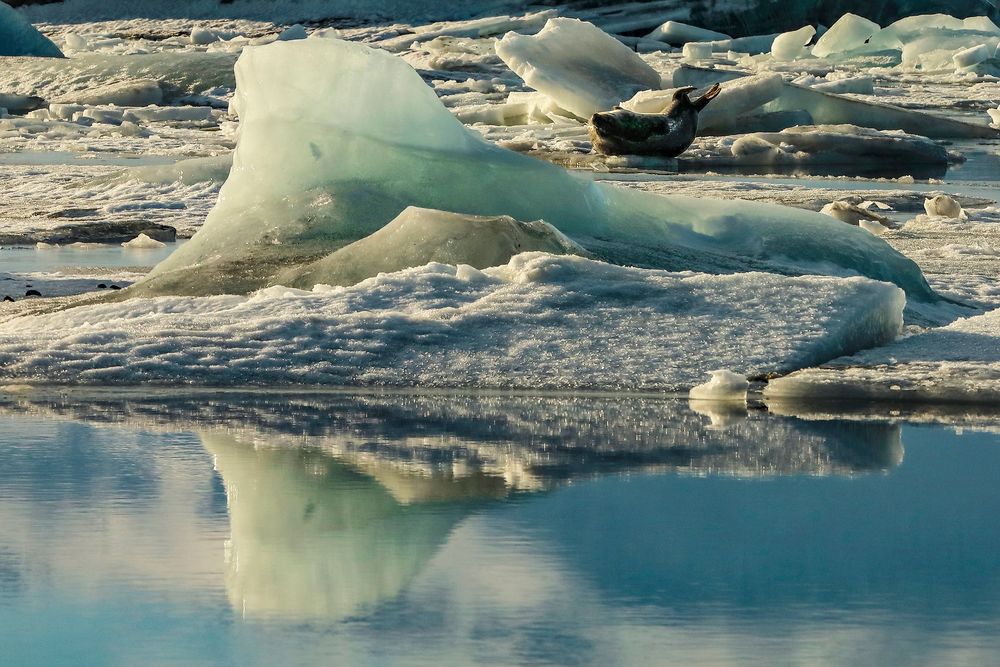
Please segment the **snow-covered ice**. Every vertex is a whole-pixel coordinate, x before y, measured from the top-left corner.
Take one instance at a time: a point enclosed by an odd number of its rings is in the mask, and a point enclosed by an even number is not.
[[[864,352],[826,364],[822,367],[804,370],[771,382],[765,390],[765,397],[832,400],[865,400],[1000,403],[1000,309],[985,314],[956,321],[948,326],[905,338],[885,347]]]
[[[792,277],[755,273],[720,276],[673,273],[615,266],[579,257],[526,252],[513,258],[509,265],[483,270],[435,264],[377,276],[351,287],[315,287],[311,292],[276,286],[248,296],[164,297],[81,306],[54,314],[22,317],[0,325],[0,378],[7,381],[107,384],[285,385],[290,384],[456,386],[527,388],[678,389],[696,385],[708,371],[722,366],[749,376],[804,367],[862,348],[885,344],[901,331],[904,296],[897,287],[860,278]]]

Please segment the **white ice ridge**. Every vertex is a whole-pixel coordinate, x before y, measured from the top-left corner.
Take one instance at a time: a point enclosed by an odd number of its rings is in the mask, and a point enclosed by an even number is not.
[[[246,293],[273,283],[282,272],[309,263],[378,230],[409,205],[475,215],[508,215],[520,221],[544,220],[604,261],[656,268],[720,272],[757,269],[796,273],[858,274],[900,285],[914,301],[938,301],[915,264],[872,235],[818,214],[769,204],[656,195],[613,186],[493,145],[459,123],[413,69],[395,55],[337,39],[308,39],[244,50],[236,67],[238,86],[234,103],[242,122],[231,173],[204,227],[129,294],[195,294]],[[386,104],[386,90],[393,91],[393,104]]]
[[[698,383],[708,371],[723,366],[745,375],[794,370],[894,339],[901,329],[904,294],[898,287],[862,278],[788,277],[758,272],[718,276],[621,267],[576,256],[524,252],[506,265],[485,270],[436,264],[380,275],[350,287],[317,286],[312,292],[276,286],[248,296],[164,297],[82,306],[54,314],[22,317],[0,325],[0,380],[84,384],[288,385],[293,384],[681,390]]]
[[[531,87],[545,94],[561,107],[584,119],[589,118],[594,112],[608,110],[642,90],[660,88],[661,76],[629,48],[594,25],[577,19],[555,18],[549,20],[537,35],[528,36],[510,32],[496,44],[496,54]]]
[[[61,58],[63,54],[53,42],[43,35],[33,26],[17,11],[4,2],[0,2],[0,56],[35,56]]]
[[[771,382],[765,390],[765,396],[773,398],[888,400],[955,402],[1000,403],[1000,309],[985,314],[957,321],[948,326],[899,340],[884,348],[866,351],[828,364],[821,368],[806,369]]]

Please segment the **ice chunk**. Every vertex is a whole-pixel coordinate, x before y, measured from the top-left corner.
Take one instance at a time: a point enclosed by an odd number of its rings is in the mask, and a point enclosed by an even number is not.
[[[954,199],[943,193],[932,198],[924,199],[924,210],[928,216],[941,216],[949,218],[963,219],[967,219],[967,216],[961,205]]]
[[[711,44],[702,42],[689,42],[683,45],[682,54],[684,59],[688,61],[695,61],[711,59],[713,52]]]
[[[765,390],[767,399],[794,398],[817,400],[857,399],[862,400],[960,402],[1000,404],[1000,309],[985,314],[959,320],[947,326],[902,339],[884,348],[871,350],[827,364],[822,368],[807,369],[771,382]]]
[[[189,39],[192,44],[199,45],[205,45],[220,41],[220,37],[218,33],[209,29],[201,27],[194,27],[191,31]]]
[[[736,401],[745,401],[749,383],[744,376],[725,369],[711,371],[711,381],[692,388],[689,393],[689,397],[694,400]]]
[[[775,60],[784,61],[794,60],[801,57],[805,51],[805,47],[816,33],[815,27],[808,25],[797,30],[780,34],[772,43],[771,54]]]
[[[319,283],[334,285],[351,285],[383,272],[391,272],[432,262],[471,266],[478,269],[507,264],[513,256],[525,251],[540,251],[557,254],[587,254],[585,250],[543,221],[525,223],[506,216],[473,216],[413,207],[408,207],[390,223],[373,234],[336,251],[327,257],[277,277],[281,285],[309,287]]]
[[[863,101],[840,96],[808,87],[786,82],[780,96],[767,104],[765,110],[771,111],[804,109],[810,113],[816,123],[833,125],[850,124],[881,130],[901,130],[908,133],[933,138],[999,138],[1000,133],[990,127],[869,101]],[[705,111],[711,110],[712,104]]]
[[[829,30],[818,39],[812,50],[812,55],[822,58],[852,50],[864,46],[867,40],[880,31],[880,27],[877,23],[851,13],[846,13],[832,25]]]
[[[957,68],[971,67],[991,57],[996,49],[996,44],[991,49],[985,44],[981,44],[956,52],[952,57],[953,62]]]
[[[818,154],[831,163],[874,156],[879,160],[906,163],[946,165],[948,161],[947,150],[925,137],[898,132],[881,131],[845,124],[841,125],[822,125],[794,127],[779,133],[758,133],[750,136],[765,140],[785,153],[801,152]],[[737,155],[738,149],[735,143],[732,151]]]
[[[675,21],[666,21],[646,36],[646,38],[664,42],[674,46],[681,46],[689,42],[708,42],[732,39],[729,35]]]
[[[300,24],[295,24],[285,29],[278,35],[277,39],[281,41],[288,41],[308,38],[308,34],[304,26]]]
[[[612,262],[660,268],[729,271],[753,268],[787,272],[840,271],[898,283],[917,301],[937,301],[916,265],[870,234],[815,213],[766,204],[656,195],[598,183],[583,175],[492,145],[457,121],[415,71],[398,57],[357,43],[326,39],[276,43],[242,52],[237,68],[241,128],[232,170],[203,228],[129,292],[135,294],[247,292],[268,285],[282,272],[328,254],[381,228],[409,205],[475,215],[508,215],[519,220],[545,220],[595,255]],[[399,104],[384,105],[384,90],[393,90]],[[297,65],[304,62],[316,63],[306,71]]]
[[[23,112],[35,110],[45,107],[45,101],[39,97],[27,95],[20,95],[0,93],[0,106],[10,111],[17,112]]]
[[[144,233],[140,233],[138,236],[128,241],[121,243],[122,247],[130,249],[156,249],[165,247],[166,244],[150,237]]]
[[[212,107],[190,106],[160,107],[153,104],[148,106],[128,110],[127,115],[129,119],[133,120],[137,119],[149,122],[176,121],[204,121],[213,119],[213,111]]]
[[[813,89],[825,92],[837,94],[850,93],[869,95],[874,95],[874,87],[872,78],[869,76],[863,76],[829,81],[825,80],[821,80],[811,85]]]
[[[661,76],[625,45],[593,25],[576,19],[555,18],[549,19],[539,34],[531,36],[509,33],[496,44],[496,54],[531,87],[547,95],[561,107],[584,119],[596,112],[609,109],[641,90],[660,88]]]
[[[473,273],[437,263],[375,277],[350,287],[318,287],[311,292],[276,286],[250,296],[166,297],[82,306],[49,315],[25,317],[0,324],[0,380],[31,379],[49,383],[231,385],[275,386],[292,384],[686,390],[721,365],[745,376],[788,371],[893,340],[900,330],[905,296],[895,286],[862,278],[796,277],[751,273],[718,276],[621,267],[579,257],[523,252],[506,265]],[[878,240],[859,229],[861,237]]]
[[[5,3],[0,1],[0,56],[34,56],[62,58],[63,54],[55,44],[36,29],[17,11]]]
[[[1000,107],[994,109],[988,109],[987,113],[991,120],[990,126],[996,129],[996,128],[1000,128]]]
[[[64,96],[60,101],[64,103],[68,102],[83,105],[92,105],[143,106],[160,104],[163,100],[163,93],[157,80],[142,79],[91,87],[87,90]]]
[[[720,84],[722,89],[717,98],[699,113],[699,131],[705,131],[763,106],[783,93],[784,83],[780,75],[771,73],[745,77]]]
[[[843,201],[836,201],[826,205],[821,209],[821,213],[825,214],[852,225],[860,225],[863,223],[874,223],[880,226],[888,222],[888,218],[870,211],[866,208]]]

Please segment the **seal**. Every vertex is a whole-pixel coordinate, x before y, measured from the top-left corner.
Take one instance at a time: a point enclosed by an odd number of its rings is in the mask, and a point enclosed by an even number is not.
[[[672,101],[662,114],[637,113],[616,107],[611,111],[594,113],[589,122],[589,132],[594,151],[608,155],[638,154],[674,157],[684,152],[692,143],[696,135],[698,113],[721,92],[720,84],[714,84],[705,94],[693,101],[687,96],[696,89],[692,87],[680,88],[674,92]]]

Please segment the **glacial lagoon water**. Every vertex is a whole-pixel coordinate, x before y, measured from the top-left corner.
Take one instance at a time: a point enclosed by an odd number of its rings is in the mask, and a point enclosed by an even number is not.
[[[0,650],[7,665],[628,664],[996,664],[1000,659],[1000,436],[994,431],[920,424],[874,414],[839,416],[805,410],[740,410],[659,397],[385,393],[126,395],[24,393],[0,399]]]

